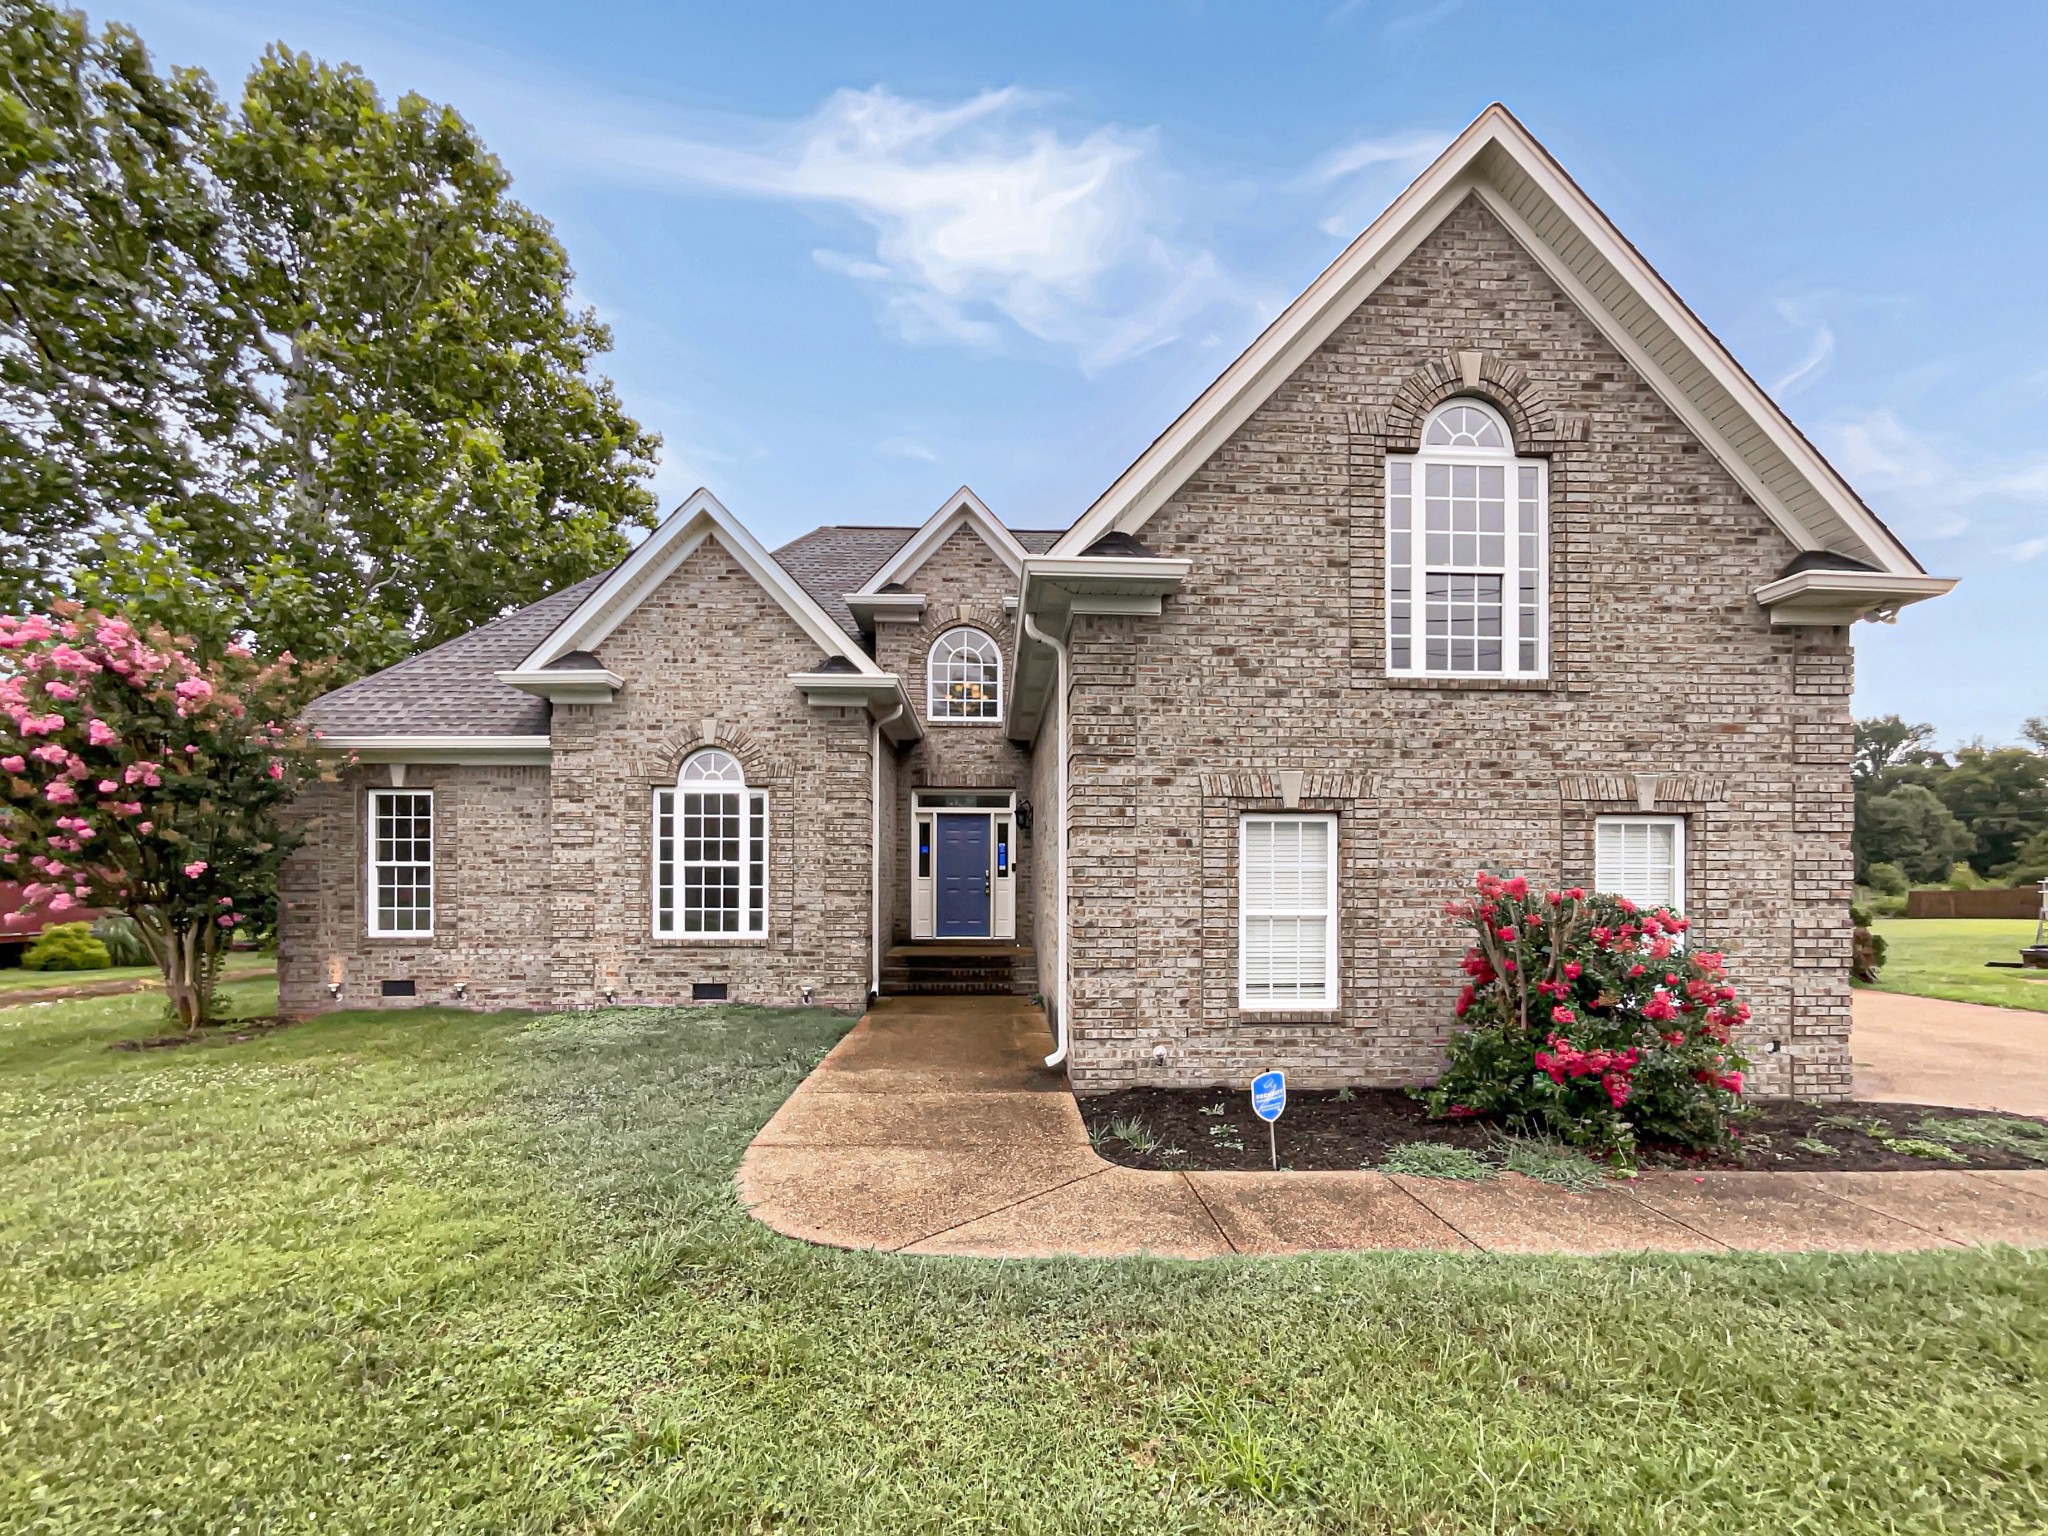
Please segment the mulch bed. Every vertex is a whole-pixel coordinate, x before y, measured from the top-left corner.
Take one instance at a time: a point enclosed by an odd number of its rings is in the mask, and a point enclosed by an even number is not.
[[[193,1031],[117,1040],[108,1045],[109,1050],[134,1052],[197,1045],[225,1045],[245,1042],[303,1022],[303,1016],[265,1016],[234,1020]]]
[[[1729,1151],[1703,1156],[1673,1147],[1640,1147],[1639,1162],[1646,1167],[1804,1171],[1905,1171],[2038,1168],[2044,1162],[2003,1148],[1956,1145],[1957,1161],[1905,1152],[1888,1142],[1929,1139],[1915,1128],[1925,1121],[1994,1119],[2025,1122],[2031,1118],[1916,1104],[1757,1100],[1741,1116],[1737,1141]],[[1102,1157],[1128,1167],[1170,1170],[1255,1170],[1269,1167],[1267,1126],[1251,1112],[1247,1092],[1139,1088],[1079,1100],[1080,1109]],[[1419,1143],[1447,1144],[1485,1155],[1499,1147],[1500,1131],[1479,1121],[1432,1121],[1421,1104],[1399,1089],[1358,1089],[1345,1091],[1290,1092],[1278,1129],[1279,1163],[1294,1170],[1354,1170],[1379,1164],[1394,1148]],[[1140,1153],[1110,1131],[1111,1124],[1128,1118],[1141,1123],[1158,1145]],[[1871,1135],[1871,1126],[1883,1126],[1885,1136]]]

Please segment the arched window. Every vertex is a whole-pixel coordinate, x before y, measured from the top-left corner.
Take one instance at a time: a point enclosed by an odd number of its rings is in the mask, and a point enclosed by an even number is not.
[[[979,629],[963,626],[946,631],[934,643],[929,654],[927,672],[927,715],[929,719],[998,722],[1002,715],[999,647],[993,638]]]
[[[657,936],[760,935],[765,933],[766,792],[748,788],[742,766],[732,754],[714,747],[692,753],[682,766],[676,786],[655,790],[653,853],[653,926]]]
[[[1463,398],[1443,404],[1426,422],[1420,453],[1387,457],[1387,628],[1389,673],[1411,675],[1542,677],[1547,672],[1547,463],[1515,455],[1508,426],[1491,406]]]

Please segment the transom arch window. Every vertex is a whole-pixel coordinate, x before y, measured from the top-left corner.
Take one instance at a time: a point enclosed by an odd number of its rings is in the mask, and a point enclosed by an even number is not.
[[[765,934],[766,854],[767,824],[765,791],[748,787],[743,766],[731,753],[719,748],[705,748],[694,753],[680,766],[676,786],[655,789],[653,812],[653,929],[658,936],[757,936]]]
[[[1001,720],[1001,651],[994,637],[972,626],[958,626],[942,633],[933,643],[927,659],[927,719],[996,722]]]
[[[1425,425],[1419,453],[1389,456],[1387,463],[1387,670],[1394,675],[1540,677],[1547,675],[1547,462],[1515,455],[1510,429],[1494,407],[1472,399],[1455,399],[1436,409]]]

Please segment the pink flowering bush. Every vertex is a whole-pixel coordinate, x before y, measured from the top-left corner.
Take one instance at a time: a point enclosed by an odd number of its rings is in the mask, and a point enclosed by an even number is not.
[[[1662,1141],[1702,1150],[1725,1142],[1747,1063],[1730,1042],[1750,1013],[1727,980],[1722,956],[1686,945],[1687,919],[1666,909],[1640,911],[1626,899],[1574,889],[1534,893],[1522,878],[1504,879],[1481,873],[1472,899],[1448,903],[1445,914],[1471,926],[1476,939],[1462,963],[1467,979],[1455,1006],[1461,1027],[1450,1043],[1450,1064],[1426,1099],[1433,1113],[1449,1117],[1479,1115],[1555,1134],[1576,1143],[1627,1156],[1641,1141]]]
[[[210,1020],[220,962],[234,932],[273,925],[276,871],[295,840],[279,826],[278,814],[312,769],[312,760],[292,721],[310,681],[287,656],[265,664],[238,647],[209,662],[158,629],[145,633],[118,617],[62,606],[50,614],[0,615],[0,877],[22,881],[29,907],[57,916],[82,907],[129,913],[161,971],[177,1018],[188,1030]]]

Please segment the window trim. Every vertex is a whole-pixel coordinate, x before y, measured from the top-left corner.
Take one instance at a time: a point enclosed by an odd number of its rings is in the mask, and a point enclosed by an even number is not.
[[[439,840],[438,812],[432,788],[372,788],[367,793],[365,839],[366,870],[365,911],[367,936],[375,938],[413,940],[433,938],[437,927],[439,884],[438,858]],[[378,857],[380,803],[402,796],[426,801],[428,820],[428,857],[423,866],[417,861],[382,861]],[[428,878],[427,925],[423,928],[387,928],[380,926],[382,905],[379,899],[378,873],[381,868],[418,868],[425,867]]]
[[[1551,587],[1550,492],[1548,459],[1517,454],[1512,429],[1502,413],[1485,400],[1470,396],[1452,396],[1429,413],[1413,453],[1385,455],[1383,478],[1383,663],[1387,677],[1518,683],[1549,680],[1551,673]],[[1427,665],[1426,586],[1429,570],[1424,512],[1426,467],[1431,464],[1504,467],[1504,564],[1497,569],[1502,579],[1502,669],[1495,671],[1431,668]],[[1520,469],[1533,467],[1536,473],[1536,665],[1532,670],[1520,667],[1518,526]],[[1409,666],[1395,664],[1394,474],[1396,463],[1409,466]],[[1424,446],[1431,426],[1445,411],[1460,407],[1476,408],[1491,416],[1500,428],[1505,449]],[[1447,566],[1449,574],[1494,574],[1493,568]]]
[[[952,726],[1000,726],[1002,722],[1006,681],[1004,677],[1002,642],[987,629],[976,623],[960,622],[952,624],[935,636],[925,652],[926,721],[930,724]],[[994,713],[972,716],[940,713],[937,708],[939,695],[936,686],[934,659],[939,647],[954,636],[964,632],[978,636],[988,644],[993,653],[995,672]]]
[[[722,748],[705,748],[691,754],[679,768],[675,782],[652,786],[649,803],[649,930],[653,941],[679,944],[758,944],[769,940],[770,847],[772,834],[767,790],[747,783],[737,757]],[[742,801],[741,910],[745,926],[733,931],[689,932],[681,926],[682,910],[681,860],[679,849],[671,854],[670,912],[672,927],[662,928],[662,826],[666,797],[672,844],[680,841],[680,796],[687,792],[738,794]],[[731,758],[743,776],[737,781],[697,781],[686,789],[682,777],[689,762],[712,750]]]
[[[1604,825],[1668,825],[1673,827],[1673,866],[1675,899],[1670,908],[1682,916],[1686,914],[1687,892],[1687,817],[1681,814],[1666,813],[1598,814],[1593,818],[1592,843],[1593,883],[1604,894],[1627,894],[1607,891],[1600,881],[1600,828]]]
[[[1241,812],[1238,821],[1237,916],[1237,1003],[1240,1013],[1265,1014],[1324,1013],[1337,1011],[1341,1004],[1340,971],[1341,922],[1339,902],[1342,827],[1338,815],[1330,812]],[[1254,824],[1311,821],[1323,822],[1329,829],[1325,890],[1327,924],[1324,987],[1321,996],[1282,999],[1252,998],[1248,993],[1246,934],[1252,914],[1247,898],[1249,828]],[[1256,915],[1275,915],[1278,909]]]

